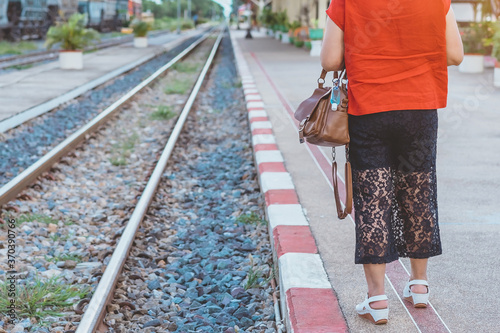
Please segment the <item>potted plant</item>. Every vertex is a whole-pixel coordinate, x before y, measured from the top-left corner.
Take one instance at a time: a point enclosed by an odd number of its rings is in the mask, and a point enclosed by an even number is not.
[[[143,21],[137,21],[132,24],[132,25],[134,36],[134,47],[139,48],[144,48],[148,46],[148,43],[147,34],[150,28],[148,23],[147,23]]]
[[[482,23],[471,23],[469,27],[462,28],[460,32],[464,48],[464,58],[462,62],[459,66],[459,71],[463,73],[481,73],[484,69],[484,55],[486,50],[485,45],[485,39],[487,39],[487,26]]]
[[[275,38],[279,40],[280,39],[282,39],[282,33],[285,29],[286,33],[288,31],[286,27],[288,24],[288,17],[286,9],[281,12],[277,13],[276,18],[276,20],[278,27],[277,31],[275,33]]]
[[[275,15],[269,7],[264,7],[260,16],[261,23],[265,26],[266,30],[265,32],[268,36],[274,25],[275,23]]]
[[[304,42],[304,46],[306,49],[307,50],[312,50],[312,41],[310,40],[308,40]]]
[[[295,40],[294,45],[299,48],[302,48],[304,45],[304,41],[300,40]]]
[[[500,23],[497,23],[496,27],[495,32],[491,39],[492,51],[492,55],[495,59],[496,60],[495,64],[494,73],[494,86],[496,87],[500,87]]]
[[[59,53],[59,61],[61,69],[83,69],[83,49],[88,46],[94,41],[99,40],[99,33],[92,29],[85,28],[85,17],[83,14],[75,13],[69,18],[67,22],[59,22],[54,26],[50,27],[46,35],[46,40],[45,45],[47,49],[51,49],[56,44],[60,43],[61,49]]]
[[[289,33],[288,31],[289,38],[289,42],[290,44],[294,44],[295,38],[295,33],[296,29],[300,28],[301,26],[301,25],[300,21],[295,21],[289,25]]]
[[[281,37],[282,35],[281,41],[286,44],[290,43],[289,34],[289,28],[290,24],[287,22],[286,24],[281,27]]]
[[[496,29],[498,29],[497,24],[496,22],[486,21],[482,23],[486,25],[484,29],[484,30],[486,34],[485,38],[483,40],[485,48],[484,56],[484,68],[494,68],[495,66],[496,60],[494,56],[492,54],[493,44],[492,40]]]
[[[309,37],[311,41],[310,55],[313,56],[320,56],[322,44],[323,34],[323,29],[318,29],[319,21],[317,20],[313,20],[314,28],[309,29]]]

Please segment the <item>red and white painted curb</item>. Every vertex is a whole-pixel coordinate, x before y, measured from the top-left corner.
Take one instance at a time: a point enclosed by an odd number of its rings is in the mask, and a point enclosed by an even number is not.
[[[283,157],[277,145],[265,106],[254,80],[235,38],[231,35],[237,66],[242,81],[249,118],[255,160],[258,170],[260,187],[266,202],[266,213],[269,224],[269,232],[279,276],[280,300],[283,320],[288,332],[302,333],[337,332],[348,332],[347,325],[339,306],[337,298],[329,281],[306,217],[299,201],[291,175],[286,170]]]

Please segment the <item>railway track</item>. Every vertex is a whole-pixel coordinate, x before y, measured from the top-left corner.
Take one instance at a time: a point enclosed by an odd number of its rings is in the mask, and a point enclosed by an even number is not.
[[[221,31],[214,45],[191,93],[183,109],[178,118],[174,128],[150,178],[123,232],[112,256],[98,285],[76,332],[81,333],[92,332],[96,331],[102,320],[106,312],[106,306],[112,297],[116,284],[133,243],[140,224],[146,213],[152,200],[168,161],[186,120],[205,78],[212,64],[214,58],[219,47],[223,32]]]
[[[140,84],[133,88],[119,99],[104,110],[97,116],[65,139],[36,162],[27,168],[6,184],[0,188],[0,207],[6,204],[13,199],[25,188],[44,172],[50,169],[50,167],[68,152],[84,140],[86,136],[97,130],[100,126],[108,121],[122,106],[133,98],[139,92],[153,82],[170,68],[185,57],[207,38],[212,32],[207,32],[187,47],[169,62],[160,68]]]
[[[139,85],[137,86],[124,96],[110,106],[88,124],[80,129],[58,146],[51,151],[31,167],[27,169],[8,184],[0,189],[0,204],[6,209],[10,209],[7,205],[9,198],[15,198],[20,192],[24,188],[31,183],[46,170],[50,168],[65,155],[70,154],[79,159],[78,152],[88,150],[87,158],[94,149],[95,141],[93,132],[110,118],[113,114],[117,114],[118,109],[131,100],[132,97],[138,93],[144,91],[141,95],[149,94],[150,88],[144,89],[149,85],[159,79],[162,75],[166,71],[183,59],[196,48],[203,43],[203,49],[196,53],[195,57],[206,57],[203,59],[204,65],[188,97],[183,104],[182,110],[175,120],[175,126],[170,130],[167,124],[166,133],[168,136],[168,140],[164,148],[157,147],[157,151],[163,149],[160,157],[158,152],[156,157],[145,157],[152,162],[159,159],[155,166],[151,163],[148,163],[149,167],[145,167],[142,173],[146,181],[140,183],[145,185],[140,185],[141,193],[132,191],[132,198],[137,197],[139,201],[132,200],[131,204],[135,205],[132,210],[132,206],[126,209],[131,214],[127,213],[122,217],[127,217],[127,220],[123,220],[123,228],[121,228],[119,223],[108,220],[108,223],[99,223],[99,227],[93,227],[92,223],[87,227],[84,222],[78,226],[79,230],[89,230],[92,228],[100,228],[115,230],[115,235],[111,238],[119,240],[115,243],[111,242],[112,245],[116,245],[112,254],[109,246],[107,249],[102,247],[103,243],[97,243],[102,252],[98,254],[99,261],[107,267],[102,273],[93,271],[92,278],[94,280],[100,278],[99,283],[93,291],[92,299],[85,301],[83,300],[74,308],[76,313],[82,313],[83,317],[76,319],[71,319],[73,326],[66,324],[65,330],[70,330],[75,329],[75,322],[79,322],[76,332],[81,332],[110,331],[110,327],[106,326],[103,318],[112,311],[109,307],[113,299],[115,302],[113,306],[135,307],[134,301],[128,302],[118,302],[114,293],[115,288],[120,288],[120,291],[123,292],[122,286],[117,287],[117,282],[122,281],[124,277],[127,279],[133,278],[134,274],[130,275],[130,267],[136,268],[134,262],[127,262],[131,257],[131,249],[135,248],[133,252],[144,251],[136,248],[133,244],[137,233],[141,235],[138,240],[140,243],[147,242],[144,233],[144,224],[143,219],[149,208],[161,179],[163,177],[162,183],[165,179],[164,170],[169,161],[173,149],[181,134],[182,129],[186,122],[190,111],[203,84],[206,76],[212,65],[215,56],[221,43],[224,31],[221,29],[207,57],[206,54],[207,48],[213,43],[206,40],[214,33],[208,33],[194,42],[176,57],[149,77]],[[272,297],[267,300],[271,303],[264,306],[268,309],[262,314],[255,313],[255,318],[250,319],[251,313],[247,311],[245,306],[238,307],[240,303],[235,303],[231,302],[229,307],[233,312],[238,309],[238,316],[243,315],[242,322],[237,324],[247,328],[251,320],[255,321],[255,327],[259,332],[266,328],[269,328],[266,332],[276,332],[270,328],[274,323],[270,314],[275,310],[272,305]],[[30,193],[33,197],[29,199],[29,196],[20,198],[22,200],[27,200],[33,202],[34,198],[41,198],[37,192],[47,193],[53,191],[49,188],[52,181],[45,181],[37,182],[38,190],[31,189],[24,193]],[[231,288],[231,294],[235,293],[235,297],[234,301],[245,302],[249,299],[254,297],[240,287]],[[228,232],[234,232],[241,240],[242,244],[246,234],[243,232],[246,228],[230,226],[226,227],[222,227],[228,231],[224,234],[224,238]],[[239,117],[240,120],[230,126],[232,132],[241,132],[237,129],[242,125],[246,125],[247,119],[245,109]],[[234,325],[233,321],[225,321],[227,314],[221,314],[216,325],[223,327]],[[71,152],[79,142],[85,141],[90,141],[84,145],[90,147],[87,149],[80,147],[74,152]],[[64,158],[55,170],[59,169],[59,174],[65,174],[60,170],[61,166],[68,165],[68,159]],[[235,201],[240,202],[240,207],[247,207],[247,199],[242,200],[239,196]],[[272,320],[266,325],[258,320],[264,315]],[[88,175],[81,175],[87,179],[91,179],[96,175],[93,171],[87,170]],[[239,275],[240,282],[247,273],[245,270],[235,272]],[[248,190],[255,198],[259,197],[255,188],[251,188]],[[258,186],[253,177],[247,175],[242,179],[247,179],[251,182],[255,182],[253,186]],[[96,255],[94,250],[92,250],[93,246],[89,248],[84,246],[85,252],[93,252],[91,258]],[[255,249],[255,246],[248,247],[246,243],[246,248],[241,255],[245,256],[245,251],[251,251]],[[261,225],[261,230],[264,230],[266,233],[265,237],[258,237],[258,239],[268,239],[267,234],[267,228]],[[178,326],[173,320],[168,327],[168,331]],[[144,331],[144,332],[158,332],[154,327]],[[255,170],[253,165],[249,165],[244,170]],[[223,100],[228,100],[228,96],[218,96],[217,98]],[[83,283],[85,284],[90,283],[90,277],[87,283],[84,278],[83,282],[72,282],[78,284]],[[198,129],[203,130],[203,125],[197,125],[194,130]],[[256,305],[251,305],[251,311],[255,311],[257,307]],[[227,83],[223,83],[226,84],[218,87],[220,88],[227,89]],[[131,332],[131,330],[121,330],[115,332]],[[129,118],[131,114],[133,120],[136,116],[129,111]],[[99,234],[108,232],[100,230],[96,232]],[[124,268],[127,274],[123,276],[121,274]],[[244,149],[250,158],[251,161],[251,153]],[[226,151],[223,150],[221,156],[226,156]],[[116,214],[116,210],[112,210],[109,214]],[[133,102],[126,105],[130,106],[138,102]],[[91,213],[90,221],[95,218]],[[37,228],[36,222],[31,227]],[[270,248],[267,248],[267,253],[271,253]],[[193,131],[192,122],[189,129]],[[147,153],[146,155],[152,156],[154,153]],[[102,193],[104,198],[109,194]],[[225,172],[229,175],[230,168]],[[184,67],[189,69],[189,63]],[[229,98],[234,103],[235,102],[231,96]],[[155,322],[158,326],[161,320]],[[210,205],[217,204],[217,200]],[[177,97],[176,104],[180,103]],[[137,309],[137,311],[143,312],[144,310]],[[148,234],[147,239],[152,239]],[[225,275],[231,276],[231,272]],[[214,95],[210,92],[208,96]],[[35,263],[35,261],[28,261],[31,263]],[[198,314],[198,321],[201,317]],[[172,189],[175,194],[176,189]],[[267,258],[272,258],[269,254]],[[266,265],[267,268],[269,272],[269,266]],[[167,327],[163,325],[163,330]],[[185,331],[180,327],[180,331]],[[208,193],[212,190],[207,189]],[[171,78],[170,75],[165,78]],[[39,201],[45,201],[45,198]],[[197,111],[198,116],[199,118],[199,111]],[[146,253],[141,255],[147,256]],[[143,323],[138,326],[142,327]],[[230,43],[227,39],[226,43]],[[217,78],[213,78],[219,82]],[[231,137],[227,140],[231,141]],[[109,169],[106,173],[110,173]],[[172,286],[176,286],[175,282]],[[71,318],[75,318],[74,314]],[[139,332],[143,332],[140,328]],[[155,205],[158,206],[158,201]],[[167,227],[167,232],[170,232]],[[258,263],[261,260],[257,259]],[[213,289],[210,286],[209,290]],[[218,159],[214,161],[217,163]],[[226,50],[228,49],[226,44]],[[86,158],[82,156],[82,159]],[[96,219],[100,219],[98,216]],[[68,251],[74,251],[70,249]],[[80,277],[78,281],[82,279]],[[238,281],[233,283],[239,283]],[[209,322],[204,319],[207,323]],[[93,263],[98,263],[93,261]],[[233,280],[237,277],[235,276]]]
[[[23,66],[41,62],[46,61],[53,60],[57,59],[59,54],[59,50],[46,50],[48,51],[33,52],[25,54],[11,56],[5,57],[0,58],[0,70],[1,70],[16,66]],[[133,41],[133,37],[132,35],[122,36],[106,40],[92,47],[85,48],[86,51],[93,50],[98,50],[107,48],[115,46]],[[162,29],[162,31],[156,31],[149,33],[149,37],[157,36],[169,32]]]
[[[120,109],[119,108],[127,102],[143,89],[158,78],[176,63],[185,57],[201,43],[208,38],[211,32],[207,32],[200,38],[186,48],[170,61],[141,83],[124,95],[89,122],[71,135],[36,162],[21,173],[0,189],[0,206],[4,205],[10,200],[16,197],[27,185],[31,183],[42,173],[50,168],[54,163],[77,145],[89,134],[93,132],[103,124]]]

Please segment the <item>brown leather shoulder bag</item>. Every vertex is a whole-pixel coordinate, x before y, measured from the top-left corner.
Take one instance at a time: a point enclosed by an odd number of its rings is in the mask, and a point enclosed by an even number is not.
[[[307,142],[315,145],[332,147],[332,175],[334,191],[338,217],[343,219],[352,212],[352,182],[351,167],[348,154],[349,149],[348,112],[347,81],[345,78],[345,69],[341,74],[334,72],[334,87],[324,87],[325,79],[327,72],[323,69],[318,82],[318,87],[313,93],[313,95],[301,103],[295,113],[295,118],[300,121],[299,132],[299,139],[300,143]],[[335,160],[335,147],[345,146],[346,153],[345,176],[346,208],[342,208],[339,194],[338,185],[337,164]],[[338,103],[331,103],[332,92],[339,96]]]

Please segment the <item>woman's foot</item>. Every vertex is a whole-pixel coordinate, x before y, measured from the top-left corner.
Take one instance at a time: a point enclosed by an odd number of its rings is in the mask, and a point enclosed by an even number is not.
[[[388,320],[388,316],[389,310],[387,304],[387,299],[388,299],[386,295],[379,295],[371,297],[367,295],[364,301],[356,306],[356,310],[358,315],[371,321],[377,325],[382,324],[386,324]],[[386,307],[380,307],[385,306]]]
[[[410,280],[406,285],[403,291],[403,295],[405,300],[413,304],[414,308],[426,308],[428,301],[429,297],[429,293],[428,282],[425,280]]]

